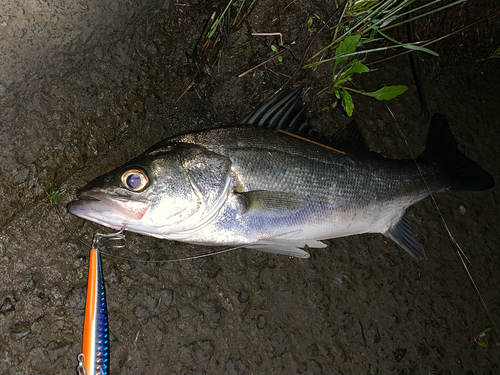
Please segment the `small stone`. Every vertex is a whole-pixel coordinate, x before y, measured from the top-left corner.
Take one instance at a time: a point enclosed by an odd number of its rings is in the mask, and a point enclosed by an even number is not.
[[[161,332],[166,333],[167,333],[167,327],[166,327],[164,322],[157,317],[155,316],[154,315],[151,319],[151,323],[153,323]]]
[[[406,354],[406,349],[402,348],[398,348],[397,350],[393,352],[394,357],[397,362],[400,362]]]
[[[267,322],[264,316],[260,314],[257,320],[257,328],[259,329],[263,329],[267,324]]]
[[[47,349],[47,355],[52,365],[55,365],[60,359],[65,358],[69,351],[73,345],[72,341],[68,343],[63,343],[61,344],[56,342],[52,342],[48,344]]]
[[[20,170],[13,179],[12,182],[13,185],[16,186],[20,185],[25,182],[28,178],[29,172],[30,172],[29,168],[24,168]]]
[[[248,292],[245,291],[241,291],[238,296],[238,301],[241,303],[247,303],[249,300],[249,296]]]
[[[35,282],[32,277],[28,282],[27,285],[26,285],[24,290],[26,291],[30,291],[34,290],[36,286],[36,282]]]
[[[21,322],[15,324],[11,327],[10,334],[13,339],[19,340],[28,335],[31,331],[31,324],[28,322]]]
[[[459,209],[459,212],[463,217],[466,213],[466,208],[463,206],[461,205],[457,208]]]
[[[189,364],[198,364],[209,361],[212,356],[213,350],[214,348],[210,341],[204,340],[205,341],[198,342],[180,347],[178,349],[178,353],[182,363]]]
[[[174,307],[172,307],[165,312],[163,316],[164,320],[168,322],[171,322],[177,319],[180,315],[178,310]]]
[[[233,375],[242,375],[246,373],[247,373],[247,368],[239,358],[237,359],[229,359],[227,363],[226,361],[224,372],[224,374]]]
[[[165,289],[165,290],[160,291],[160,298],[158,303],[159,307],[162,307],[167,308],[171,306],[169,305],[172,305],[174,299],[174,295],[173,291],[169,289]]]
[[[147,309],[143,306],[139,305],[135,307],[133,311],[135,316],[143,323],[147,323],[147,322],[149,319],[149,313]]]
[[[284,354],[289,352],[292,348],[292,342],[286,332],[280,328],[276,328],[273,334],[269,338],[269,342],[267,352],[268,357],[270,358],[282,356]]]
[[[128,290],[127,291],[127,300],[130,301],[136,296],[137,292],[134,290],[130,289]]]
[[[196,310],[191,306],[187,305],[179,308],[179,313],[182,318],[188,318],[192,317],[196,315]]]
[[[86,293],[84,287],[79,287],[81,288],[72,288],[68,293],[65,300],[65,305],[70,308],[77,308],[84,309],[85,307],[85,297]]]
[[[15,310],[15,307],[12,302],[10,298],[5,298],[4,302],[3,303],[0,308],[0,314],[6,314]]]

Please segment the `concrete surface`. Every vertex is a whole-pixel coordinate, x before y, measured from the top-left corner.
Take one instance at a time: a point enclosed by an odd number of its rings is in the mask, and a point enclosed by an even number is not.
[[[226,2],[136,1],[6,1],[0,5],[0,260],[0,374],[64,374],[73,373],[81,347],[88,251],[77,239],[89,245],[92,233],[106,229],[66,214],[64,207],[79,186],[137,155],[162,138],[236,120],[289,79],[304,86],[312,124],[324,133],[332,133],[349,120],[339,110],[325,111],[333,96],[316,94],[328,84],[330,71],[297,70],[300,62],[288,55],[239,79],[235,76],[268,58],[275,40],[248,36],[249,27],[264,32],[282,32],[286,43],[308,39],[307,17],[316,14],[325,21],[331,15],[329,5],[322,2],[260,1],[242,28],[231,33],[229,44],[205,57],[218,82],[205,71],[184,95],[194,78],[185,53],[191,54],[206,20]],[[492,374],[500,372],[500,352],[495,334],[490,334],[488,350],[476,345],[473,337],[499,321],[499,188],[480,193],[443,195],[436,198],[451,229],[474,266],[474,276],[494,319],[489,322],[429,200],[417,205],[412,212],[419,236],[424,240],[429,260],[416,262],[382,236],[367,235],[329,241],[328,249],[315,251],[308,261],[242,250],[193,261],[164,263],[160,261],[205,253],[212,249],[127,234],[128,250],[103,247],[104,276],[107,284],[111,334],[111,374],[136,374],[383,373]],[[500,28],[497,17],[436,45],[440,58],[421,57],[431,112],[445,113],[464,152],[500,180],[498,96],[500,83],[498,60],[479,61],[493,53]],[[408,84],[408,94],[389,102],[416,155],[423,149],[427,126],[419,121],[419,107],[407,60],[401,58],[354,82],[361,87],[372,90],[386,84]],[[381,103],[356,97],[356,114],[371,148],[390,157],[407,157],[407,153]],[[475,1],[421,23],[416,32],[421,39],[439,36],[495,11],[495,2]],[[58,200],[62,218],[75,237],[66,231],[45,192],[66,191]],[[305,42],[293,50],[299,61],[305,52]],[[312,51],[330,37],[313,42]]]

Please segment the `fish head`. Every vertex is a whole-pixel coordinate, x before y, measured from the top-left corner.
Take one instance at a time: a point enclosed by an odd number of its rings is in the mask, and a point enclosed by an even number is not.
[[[80,217],[117,230],[127,230],[160,238],[181,239],[211,222],[218,214],[228,197],[231,177],[231,160],[201,146],[185,143],[175,143],[161,142],[141,155],[125,164],[95,179],[76,192],[78,199],[69,203],[67,208],[70,213]]]

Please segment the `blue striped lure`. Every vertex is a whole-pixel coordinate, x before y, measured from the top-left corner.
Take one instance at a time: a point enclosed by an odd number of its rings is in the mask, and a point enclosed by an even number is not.
[[[109,338],[108,315],[105,288],[102,270],[101,259],[100,253],[98,247],[98,239],[104,235],[95,234],[93,238],[90,258],[86,302],[82,352],[78,357],[79,362],[78,369],[78,373],[86,375],[109,375],[109,357],[110,353],[109,344]]]

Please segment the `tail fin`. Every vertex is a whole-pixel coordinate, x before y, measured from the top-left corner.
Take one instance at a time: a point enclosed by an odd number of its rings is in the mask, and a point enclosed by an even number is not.
[[[476,163],[464,155],[458,148],[456,140],[450,131],[448,123],[445,117],[439,114],[435,114],[432,118],[429,128],[428,133],[425,151],[418,157],[419,161],[434,163],[439,165],[446,177],[446,180],[449,184],[447,188],[452,191],[477,191],[489,189],[495,186],[493,177]]]

